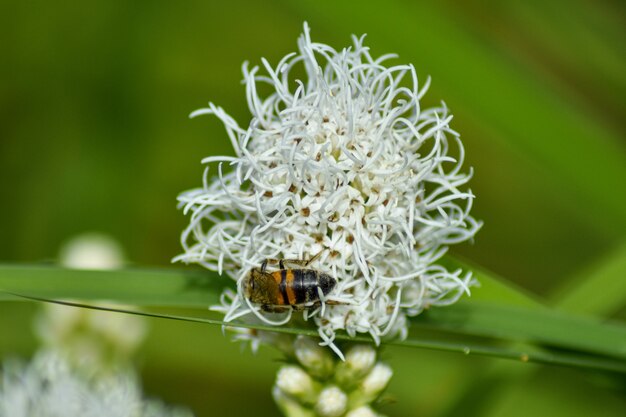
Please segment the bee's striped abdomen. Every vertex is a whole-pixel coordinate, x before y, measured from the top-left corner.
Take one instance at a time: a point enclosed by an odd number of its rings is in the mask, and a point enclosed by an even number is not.
[[[296,296],[294,292],[293,286],[294,278],[293,271],[284,269],[270,273],[278,285],[279,290],[276,299],[276,305],[292,305],[296,304]]]
[[[294,291],[296,295],[296,304],[302,304],[317,301],[319,300],[319,296],[318,289],[319,285],[318,278],[319,275],[317,271],[306,269],[299,269],[294,271],[295,278],[294,281]]]
[[[323,294],[328,294],[333,288],[336,282],[333,278],[326,274],[310,269],[284,269],[270,273],[278,285],[278,290],[275,298],[275,305],[301,305],[319,301],[319,289],[321,289]]]

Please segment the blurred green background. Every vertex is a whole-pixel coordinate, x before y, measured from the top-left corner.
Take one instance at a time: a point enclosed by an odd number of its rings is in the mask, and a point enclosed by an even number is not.
[[[367,33],[373,56],[396,51],[402,63],[413,62],[422,81],[429,75],[434,79],[425,103],[446,102],[455,116],[452,127],[461,133],[467,152],[467,165],[476,168],[471,188],[477,196],[473,213],[486,224],[473,245],[464,244],[453,252],[497,273],[539,297],[550,301],[593,272],[593,265],[624,261],[626,236],[626,8],[621,1],[443,1],[421,4],[411,1],[340,3],[329,1],[233,1],[223,2],[29,1],[0,3],[0,185],[3,196],[0,206],[0,260],[24,262],[55,260],[62,242],[77,234],[93,230],[109,234],[120,242],[133,265],[167,265],[179,251],[179,234],[188,220],[176,209],[176,194],[201,184],[202,156],[232,153],[220,122],[207,117],[191,120],[186,116],[210,100],[223,107],[244,126],[249,119],[239,68],[245,59],[257,65],[264,56],[272,63],[294,49],[305,19],[311,25],[313,39],[340,48],[350,45],[350,35]],[[384,350],[396,371],[390,390],[397,401],[382,408],[389,416],[506,415],[591,415],[600,408],[607,415],[619,415],[626,405],[620,392],[602,378],[572,370],[524,365],[429,351],[391,348]],[[190,406],[199,415],[249,416],[249,404],[255,404],[258,416],[278,414],[269,395],[279,356],[268,349],[256,356],[240,351],[213,327],[152,319],[152,332],[139,360],[147,393]],[[28,330],[35,305],[5,303],[0,306],[1,355],[26,355],[37,346]],[[624,318],[624,298],[592,313]]]

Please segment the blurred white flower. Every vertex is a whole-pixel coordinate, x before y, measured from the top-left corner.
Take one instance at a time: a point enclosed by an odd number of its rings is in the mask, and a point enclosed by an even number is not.
[[[218,163],[217,177],[209,182],[207,166],[203,187],[183,193],[178,198],[186,213],[191,213],[190,224],[182,234],[183,253],[176,260],[198,264],[227,275],[239,284],[251,268],[257,267],[266,258],[291,258],[306,259],[324,250],[320,258],[312,267],[332,275],[338,282],[328,299],[331,303],[304,314],[314,320],[324,344],[331,346],[341,356],[333,342],[336,332],[342,329],[350,335],[367,332],[378,344],[383,336],[406,336],[406,316],[415,316],[428,306],[453,304],[474,283],[469,272],[449,271],[435,263],[446,252],[449,245],[472,239],[481,224],[469,215],[474,195],[464,188],[472,174],[463,171],[464,149],[458,134],[450,126],[451,116],[445,105],[424,109],[419,104],[430,83],[419,84],[413,65],[383,65],[394,54],[373,58],[361,38],[353,37],[353,46],[340,51],[311,40],[307,24],[298,42],[298,52],[285,56],[274,68],[263,58],[263,68],[243,66],[246,95],[252,118],[247,127],[241,127],[221,108],[209,102],[209,107],[192,113],[192,117],[209,113],[218,117],[224,124],[236,155],[205,157],[204,164]],[[246,302],[241,293],[224,297],[218,309],[226,314],[226,321],[252,314],[259,320],[275,325],[288,323],[291,311],[279,319]],[[270,95],[260,94],[269,87]]]
[[[106,269],[114,269],[119,268],[123,265],[124,257],[121,247],[115,240],[108,236],[100,233],[91,232],[76,236],[67,241],[61,248],[60,253],[60,261],[63,266],[75,269],[89,269],[93,270]]]
[[[4,366],[0,388],[0,417],[189,417],[193,415],[185,410],[169,409],[158,402],[144,399],[136,378],[130,374],[120,374],[94,380],[85,375],[76,373],[61,357],[54,353],[42,352],[37,355],[30,364],[26,365],[15,362],[7,362]]]
[[[81,366],[90,369],[94,367],[103,370],[129,358],[143,340],[146,333],[146,323],[142,318],[130,315],[45,303],[43,312],[35,323],[36,332],[46,347],[52,348],[72,361],[74,365]],[[60,252],[60,264],[71,269],[83,269],[100,270],[121,268],[124,258],[121,246],[113,239],[100,233],[87,233],[74,237],[64,244]]]

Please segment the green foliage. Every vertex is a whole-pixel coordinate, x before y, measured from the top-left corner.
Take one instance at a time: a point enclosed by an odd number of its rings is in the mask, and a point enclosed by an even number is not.
[[[405,341],[390,341],[395,345],[455,351],[467,354],[477,354],[519,360],[523,362],[549,363],[592,368],[626,373],[626,326],[603,323],[597,320],[556,312],[530,302],[526,307],[512,306],[506,303],[507,298],[522,300],[526,298],[483,272],[480,279],[490,291],[477,300],[467,300],[445,308],[434,308],[411,320],[414,329]],[[228,280],[210,272],[156,271],[86,271],[70,270],[54,267],[28,267],[2,266],[0,270],[0,289],[8,298],[13,297],[135,314],[211,324],[236,326],[261,330],[316,336],[316,331],[309,328],[254,325],[236,322],[225,323],[218,317],[207,317],[206,307],[216,303]],[[103,301],[129,304],[135,307],[104,307],[85,302],[81,303],[62,301],[76,298],[92,302]],[[157,310],[143,311],[137,307],[173,307],[185,309],[183,313],[171,314]],[[338,340],[369,342],[369,337],[351,338],[342,334]],[[556,350],[543,351],[543,347],[569,349],[567,353]],[[421,329],[437,332],[424,339]],[[527,345],[522,351],[518,346],[521,342]]]

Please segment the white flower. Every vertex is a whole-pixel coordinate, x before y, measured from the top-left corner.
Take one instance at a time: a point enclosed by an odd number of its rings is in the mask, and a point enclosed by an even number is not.
[[[172,417],[191,417],[191,413],[181,410],[170,410],[157,402],[143,399],[140,388],[135,377],[129,374],[110,376],[104,379],[92,380],[71,370],[68,364],[56,354],[43,352],[37,355],[28,367],[17,363],[7,363],[3,368],[0,389],[0,417]]]
[[[104,369],[130,357],[143,341],[147,330],[145,320],[139,317],[123,314],[45,303],[43,312],[35,322],[36,333],[46,347],[54,349],[77,364],[88,369],[95,367]],[[60,250],[60,263],[65,267],[75,269],[103,270],[120,268],[124,262],[123,252],[119,244],[109,236],[97,233],[87,233],[71,238]]]
[[[117,241],[106,235],[98,233],[92,232],[79,235],[72,238],[63,245],[60,251],[60,262],[65,266],[69,268],[78,269],[99,270],[114,269],[122,267],[124,262],[124,256],[121,248]]]
[[[191,214],[190,224],[181,236],[184,253],[175,259],[198,264],[227,275],[238,283],[239,294],[224,298],[218,309],[225,312],[227,322],[251,314],[268,324],[279,325],[289,322],[291,311],[283,317],[270,316],[244,298],[240,285],[247,272],[267,258],[305,259],[324,251],[312,267],[329,274],[337,280],[337,286],[320,308],[305,312],[305,318],[312,318],[324,343],[342,355],[332,342],[339,329],[351,335],[368,332],[378,344],[383,336],[406,336],[406,316],[414,316],[429,306],[451,304],[473,285],[471,275],[433,264],[446,252],[449,245],[472,239],[481,224],[469,215],[474,195],[464,188],[472,174],[463,172],[464,150],[458,134],[450,126],[451,116],[445,105],[422,110],[420,100],[427,90],[429,81],[420,86],[413,65],[382,65],[394,55],[373,58],[361,38],[353,37],[353,47],[338,51],[324,44],[311,42],[307,24],[298,43],[299,52],[286,55],[274,68],[264,59],[263,70],[243,64],[246,95],[253,119],[243,128],[221,109],[210,102],[208,108],[198,110],[191,115],[213,114],[223,122],[236,155],[207,157],[202,162],[217,165],[217,177],[209,181],[207,167],[202,188],[183,193],[179,198],[185,212]],[[272,92],[262,96],[268,85]]]

